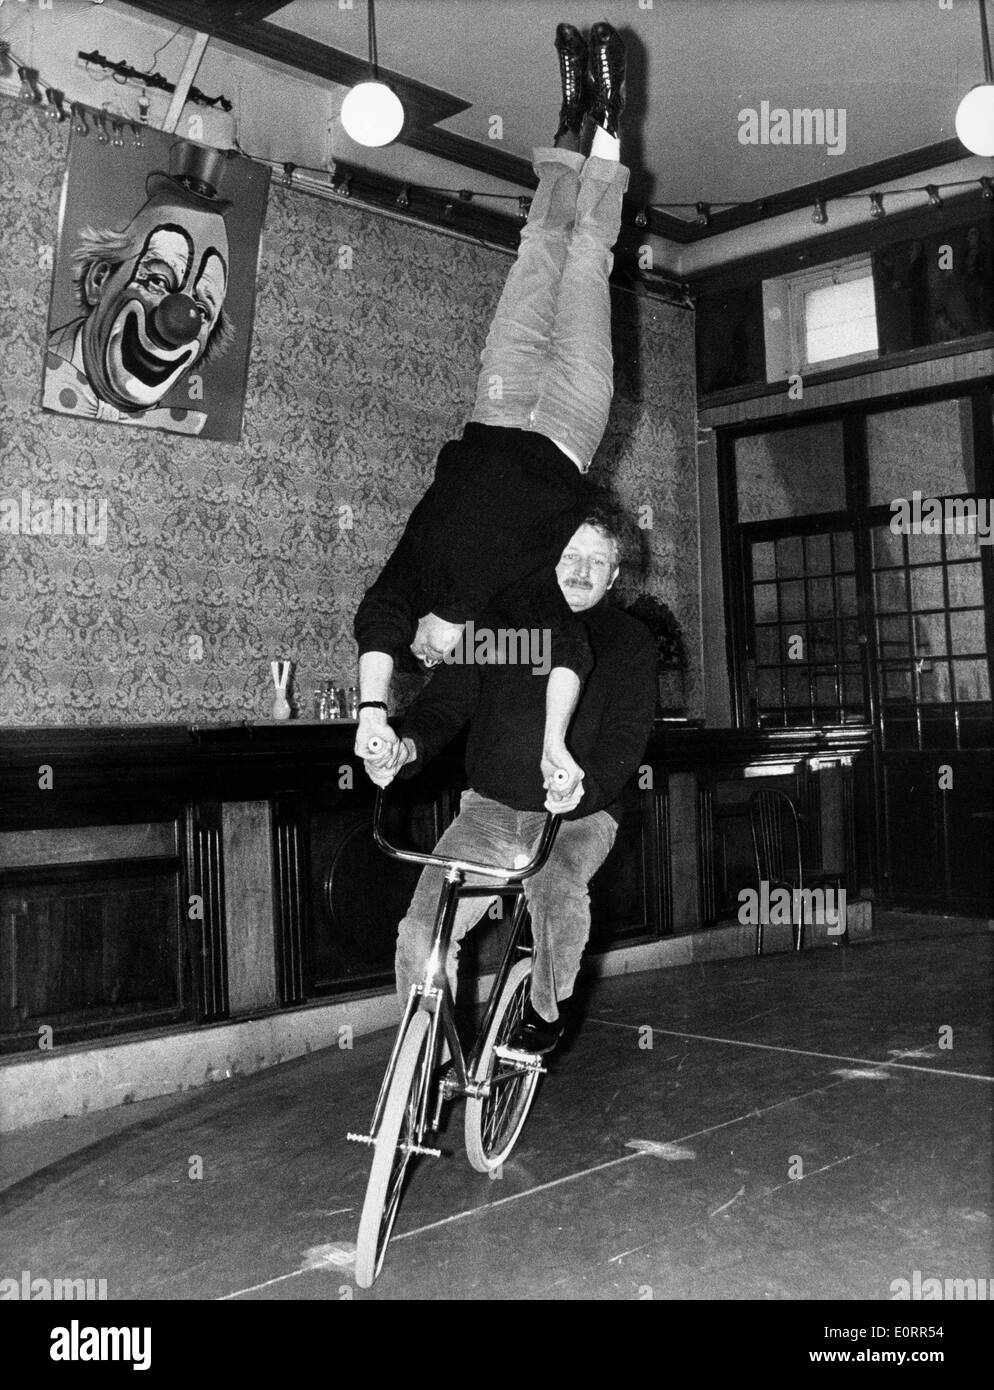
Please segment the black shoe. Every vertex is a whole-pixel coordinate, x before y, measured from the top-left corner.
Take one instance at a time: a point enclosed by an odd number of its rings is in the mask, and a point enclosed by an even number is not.
[[[570,132],[579,137],[588,108],[590,95],[587,75],[588,61],[588,47],[583,35],[575,26],[561,23],[556,28],[555,45],[558,52],[562,90],[562,103],[555,140]]]
[[[507,1046],[515,1050],[538,1054],[550,1053],[561,1039],[564,1029],[564,1024],[561,1017],[550,1023],[541,1017],[534,1009],[529,1001],[525,1006],[521,1021],[507,1042]]]
[[[618,138],[621,113],[624,107],[624,86],[626,67],[625,45],[617,32],[608,22],[598,22],[590,32],[589,57],[589,73],[591,92],[589,111],[591,118],[611,136]]]

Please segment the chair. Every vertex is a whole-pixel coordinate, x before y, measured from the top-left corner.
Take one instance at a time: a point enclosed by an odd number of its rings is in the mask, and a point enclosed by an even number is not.
[[[804,919],[803,900],[795,897],[795,890],[832,885],[838,890],[844,882],[840,874],[815,872],[805,873],[802,855],[799,813],[793,800],[785,791],[769,788],[756,789],[750,799],[750,818],[758,889],[761,895],[764,881],[771,889],[785,887],[791,891],[791,918],[795,951],[803,948]],[[763,955],[763,912],[758,914],[755,956]],[[844,930],[840,940],[846,944],[848,934]],[[800,903],[795,922],[794,905]]]

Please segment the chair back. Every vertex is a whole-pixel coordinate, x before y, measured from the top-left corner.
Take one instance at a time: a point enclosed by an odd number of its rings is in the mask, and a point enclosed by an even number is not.
[[[750,800],[750,815],[757,883],[781,884],[800,889],[803,885],[803,876],[799,819],[797,809],[791,797],[780,789],[762,788],[755,791]]]

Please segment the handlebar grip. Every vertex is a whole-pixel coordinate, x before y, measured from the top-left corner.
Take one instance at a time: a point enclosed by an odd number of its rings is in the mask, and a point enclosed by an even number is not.
[[[379,736],[373,736],[367,740],[367,748],[370,753],[379,753],[385,744]]]
[[[569,773],[563,769],[558,769],[553,775],[553,783],[558,786],[563,786],[567,784],[569,780]]]

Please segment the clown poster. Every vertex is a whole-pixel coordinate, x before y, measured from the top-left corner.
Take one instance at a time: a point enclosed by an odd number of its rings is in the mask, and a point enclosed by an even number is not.
[[[259,245],[269,180],[269,169],[254,161],[144,127],[141,148],[128,136],[122,145],[100,141],[92,124],[84,135],[73,129],[61,208],[43,377],[42,406],[57,413],[226,441],[239,440],[251,336]]]

